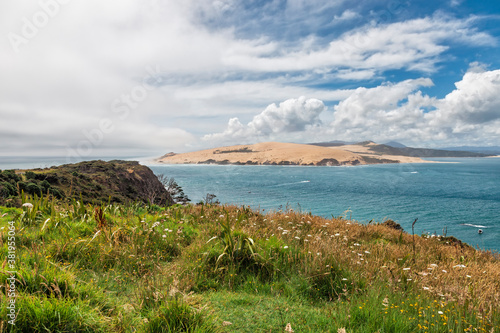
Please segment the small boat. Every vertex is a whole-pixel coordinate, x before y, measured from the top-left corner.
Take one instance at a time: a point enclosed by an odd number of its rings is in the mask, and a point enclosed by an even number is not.
[[[482,228],[481,230],[480,228],[478,231],[478,234],[482,234],[483,232]]]

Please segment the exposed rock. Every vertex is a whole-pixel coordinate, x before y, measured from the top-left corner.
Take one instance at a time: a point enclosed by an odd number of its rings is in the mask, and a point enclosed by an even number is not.
[[[396,230],[403,230],[403,227],[402,229],[401,225],[390,219],[389,219],[385,221],[381,224]]]

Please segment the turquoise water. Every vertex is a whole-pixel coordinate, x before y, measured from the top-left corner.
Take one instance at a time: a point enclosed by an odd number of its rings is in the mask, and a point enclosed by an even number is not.
[[[351,167],[252,166],[182,165],[149,165],[156,174],[162,173],[175,178],[194,203],[202,200],[207,193],[214,193],[222,203],[245,205],[266,211],[284,209],[288,207],[326,217],[346,216],[362,222],[374,221],[379,222],[389,218],[401,224],[405,230],[411,232],[411,224],[418,217],[414,232],[442,234],[445,227],[449,236],[454,236],[476,247],[500,251],[500,158],[466,159],[448,159],[438,159],[444,163],[398,164],[355,166]],[[478,234],[479,227],[483,230],[483,234]]]

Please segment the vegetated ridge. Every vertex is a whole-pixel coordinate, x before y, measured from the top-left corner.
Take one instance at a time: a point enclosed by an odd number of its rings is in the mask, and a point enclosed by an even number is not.
[[[168,192],[151,170],[135,161],[126,161],[116,160],[108,162],[96,160],[58,166],[42,169],[20,170],[6,170],[0,173],[0,199],[5,201],[9,197],[23,193],[40,196],[45,195],[51,195],[56,198],[72,198],[81,200],[86,203],[109,202],[123,203],[128,202],[136,202],[164,204],[172,204],[173,200]]]
[[[482,157],[493,156],[495,153],[480,152],[455,150],[453,150],[422,148],[416,148],[408,147],[396,142],[389,142],[386,144],[377,144],[371,141],[367,141],[358,143],[354,145],[363,146],[370,146],[369,150],[374,153],[389,155],[394,155],[425,158],[442,157],[456,157],[460,158],[465,157]],[[353,145],[344,144],[340,142],[324,142],[322,143],[311,143],[311,145],[326,147],[332,146],[340,148]]]

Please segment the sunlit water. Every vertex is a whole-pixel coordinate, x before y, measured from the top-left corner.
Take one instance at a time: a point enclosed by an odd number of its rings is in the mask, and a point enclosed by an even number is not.
[[[207,193],[215,194],[222,203],[245,205],[265,211],[292,208],[326,217],[346,216],[365,223],[369,221],[380,222],[390,218],[401,224],[405,230],[411,232],[411,224],[417,218],[415,233],[447,234],[458,238],[474,246],[486,249],[500,250],[500,158],[466,159],[447,159],[438,160],[452,163],[396,164],[343,167],[256,166],[176,165],[149,165],[155,173],[174,177],[194,203],[202,200]],[[477,229],[482,229],[483,233],[479,234]]]
[[[476,247],[500,251],[500,158],[489,158],[477,159],[471,158],[438,160],[451,163],[395,164],[346,167],[253,166],[179,165],[149,165],[155,173],[174,177],[194,203],[200,201],[209,193],[215,194],[222,203],[245,205],[266,211],[292,208],[326,217],[339,216],[350,217],[364,223],[371,221],[380,222],[390,218],[401,224],[405,230],[411,232],[411,223],[417,218],[415,233],[443,234],[443,229],[447,230],[447,235],[452,235]],[[0,169],[46,167],[67,163],[65,158],[41,158],[0,158]],[[478,229],[482,229],[483,233],[478,235]]]

